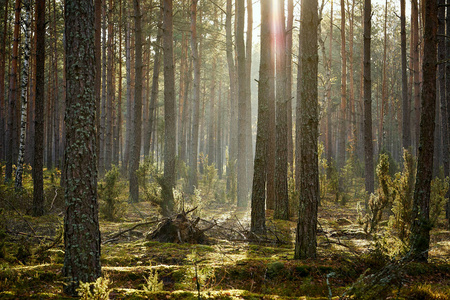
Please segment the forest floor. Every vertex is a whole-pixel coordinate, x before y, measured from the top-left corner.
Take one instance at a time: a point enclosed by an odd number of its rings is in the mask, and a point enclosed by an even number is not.
[[[318,258],[313,260],[293,260],[296,223],[294,219],[287,221],[273,221],[271,211],[267,211],[267,226],[269,234],[258,241],[248,242],[246,234],[249,228],[249,212],[236,209],[232,204],[211,202],[191,213],[202,218],[197,226],[204,228],[216,221],[218,225],[207,231],[208,243],[202,245],[163,243],[147,240],[146,235],[156,227],[159,216],[156,207],[149,202],[141,202],[134,205],[124,204],[120,221],[110,222],[101,219],[102,247],[101,259],[103,276],[110,281],[102,287],[110,292],[109,299],[337,299],[363,275],[374,274],[400,258],[401,248],[388,232],[387,221],[381,223],[377,234],[367,234],[358,222],[357,200],[350,200],[344,205],[325,199],[319,208],[318,247]],[[63,219],[61,211],[38,218],[31,217],[10,205],[10,209],[0,209],[1,230],[0,237],[0,299],[71,299],[62,293],[64,279],[61,273],[64,257],[64,249],[61,237]],[[428,263],[409,262],[398,266],[401,275],[394,282],[381,287],[374,287],[375,296],[356,296],[357,299],[450,299],[450,233],[442,224],[431,231],[432,246]]]

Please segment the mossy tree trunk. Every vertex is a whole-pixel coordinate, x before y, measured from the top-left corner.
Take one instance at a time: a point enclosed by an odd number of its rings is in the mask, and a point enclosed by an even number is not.
[[[73,297],[77,295],[76,289],[80,282],[93,282],[101,275],[100,256],[100,237],[98,217],[97,188],[97,164],[96,151],[97,143],[96,120],[96,102],[94,88],[94,79],[96,75],[94,43],[94,9],[93,2],[89,0],[65,0],[65,41],[67,74],[66,79],[66,114],[65,118],[66,126],[65,162],[66,186],[65,192],[66,214],[64,220],[64,235],[65,253],[63,271],[63,275],[66,279],[65,292]]]

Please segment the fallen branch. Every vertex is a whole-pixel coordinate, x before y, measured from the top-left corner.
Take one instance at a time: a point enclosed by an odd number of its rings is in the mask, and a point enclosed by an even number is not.
[[[106,240],[101,244],[106,244],[117,240],[117,238],[124,234],[133,230],[140,226],[143,226],[153,224],[159,222],[159,220],[154,220],[156,221],[145,222],[136,224],[130,228],[125,230],[119,231],[119,232],[112,235],[109,235],[107,240]]]
[[[53,241],[55,240],[51,238],[46,236],[40,236],[27,233],[23,232],[14,232],[9,230],[5,230],[6,233],[14,235],[19,235],[26,236],[32,238],[40,239],[45,240]]]

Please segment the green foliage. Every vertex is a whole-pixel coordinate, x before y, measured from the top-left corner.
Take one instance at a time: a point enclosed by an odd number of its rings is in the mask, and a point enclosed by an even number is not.
[[[389,221],[389,227],[395,230],[400,240],[406,242],[408,241],[412,217],[412,207],[415,178],[415,164],[413,156],[406,148],[403,153],[403,171],[395,174],[395,178],[393,181],[392,187],[394,190],[394,198],[392,208],[392,214]]]
[[[236,160],[231,160],[229,156],[228,149],[226,152],[226,161],[227,187],[227,195],[229,200],[230,198],[231,203],[235,203],[237,199],[237,181],[236,164]]]
[[[319,143],[318,146],[318,156],[319,176],[319,177],[320,198],[323,199],[327,193],[328,189],[327,178],[327,174],[328,164],[327,160],[324,155],[324,147],[323,143]]]
[[[144,293],[147,294],[163,291],[164,286],[163,282],[158,280],[158,272],[155,268],[154,270],[150,270],[148,277],[144,277],[144,278],[146,282],[143,286]]]
[[[80,299],[85,300],[105,300],[109,299],[109,295],[111,291],[109,288],[110,281],[108,276],[103,277],[99,277],[95,282],[90,282],[84,283],[80,281],[79,286],[77,290]]]
[[[444,179],[437,177],[431,181],[431,187],[430,211],[430,222],[433,227],[437,224],[439,218],[447,201],[445,197],[449,188],[449,176]]]
[[[112,164],[112,168],[106,173],[104,179],[104,183],[99,184],[99,188],[100,211],[106,220],[112,221],[116,220],[120,218],[119,213],[123,207],[124,203],[119,198],[120,193],[122,186],[120,183],[120,173],[118,167]]]
[[[298,212],[299,205],[298,196],[299,198],[299,193],[296,189],[295,182],[295,175],[290,165],[288,168],[288,196],[289,200],[290,216],[293,217],[297,216]]]
[[[201,177],[200,184],[200,188],[204,191],[204,195],[206,198],[210,198],[212,191],[214,191],[216,187],[218,181],[217,170],[214,164],[208,164],[206,159],[203,169],[203,174]]]
[[[163,178],[161,173],[159,172],[155,163],[150,157],[146,157],[144,161],[140,163],[139,167],[137,171],[138,183],[143,192],[142,194],[144,201],[148,201],[157,205],[160,206],[162,202],[161,187],[156,178]]]
[[[368,205],[369,203],[369,214],[367,219],[370,220],[370,232],[374,232],[379,224],[382,218],[383,210],[392,204],[394,192],[392,188],[392,180],[389,171],[390,170],[389,163],[389,156],[384,153],[379,156],[379,162],[376,169],[376,172],[378,180],[378,187],[375,196],[374,194],[370,195]]]
[[[339,174],[337,170],[335,161],[331,161],[328,166],[328,179],[329,177],[328,189],[331,193],[335,195],[335,202],[339,201],[341,191],[340,190],[339,183],[340,177],[339,179]]]
[[[436,291],[436,288],[431,286],[430,284],[418,284],[420,285],[415,285],[411,287],[404,293],[405,299],[414,300],[441,300],[448,299],[448,298],[450,294],[450,288],[447,287],[444,291]]]

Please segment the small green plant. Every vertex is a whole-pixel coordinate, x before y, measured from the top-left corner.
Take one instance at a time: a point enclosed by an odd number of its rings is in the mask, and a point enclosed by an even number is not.
[[[119,180],[120,173],[118,168],[114,164],[109,172],[106,173],[104,179],[104,183],[99,185],[99,197],[101,205],[100,207],[100,211],[107,220],[112,221],[119,219],[119,213],[123,205],[123,203],[119,198],[120,191],[121,187]]]
[[[389,227],[397,232],[399,239],[404,242],[408,241],[412,217],[412,205],[414,189],[415,175],[415,164],[413,156],[408,150],[404,150],[403,155],[403,171],[395,174],[395,178],[392,185],[393,189],[395,190],[392,208],[392,214],[389,221]]]
[[[449,176],[444,179],[437,177],[431,181],[431,189],[430,212],[430,223],[434,226],[436,225],[445,205],[447,199],[445,197],[449,188]]]
[[[327,160],[324,155],[324,147],[323,143],[319,143],[318,146],[318,156],[319,174],[320,199],[326,198],[325,197],[328,191],[327,177],[328,169],[328,164]]]
[[[218,180],[217,171],[214,164],[208,164],[206,159],[204,164],[203,173],[202,178],[201,176],[200,184],[204,193],[205,197],[209,198],[212,191],[215,190],[217,183]]]
[[[87,283],[80,282],[77,290],[79,297],[83,300],[105,300],[109,299],[109,295],[111,291],[109,288],[110,281],[108,276],[106,274],[104,277],[100,277],[94,282],[85,282]]]
[[[155,268],[154,270],[150,270],[148,277],[143,276],[146,282],[143,286],[144,293],[147,294],[163,291],[164,286],[163,282],[158,280],[158,272]]]
[[[226,165],[227,183],[226,185],[227,189],[227,193],[228,199],[232,202],[230,203],[235,203],[237,199],[237,181],[236,164],[236,160],[232,160],[229,156],[228,150],[227,148],[226,155],[226,160],[227,164]]]

